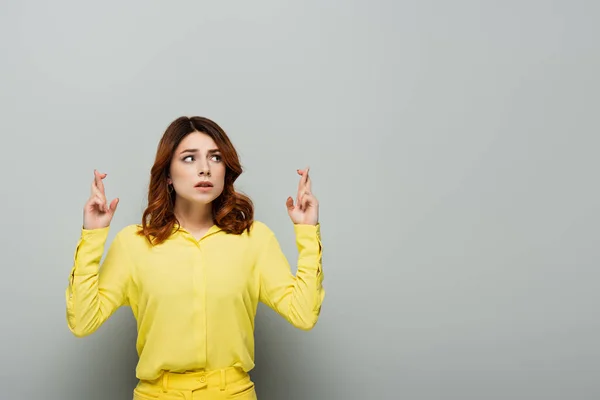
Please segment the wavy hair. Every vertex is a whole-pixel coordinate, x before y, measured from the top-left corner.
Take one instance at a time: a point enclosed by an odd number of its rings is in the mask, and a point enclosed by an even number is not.
[[[199,132],[209,135],[215,142],[221,153],[226,169],[223,193],[212,202],[213,218],[217,226],[227,233],[240,234],[245,230],[249,231],[253,222],[254,212],[253,203],[249,197],[234,190],[234,183],[243,171],[237,152],[223,129],[215,122],[207,118],[195,116],[193,117],[180,117],[173,121],[167,128],[159,142],[154,163],[151,170],[148,194],[148,205],[143,214],[141,227],[137,233],[144,236],[153,245],[160,244],[166,240],[180,224],[174,213],[174,207],[176,198],[175,191],[169,192],[167,182],[170,166],[175,150],[184,137],[193,132]]]

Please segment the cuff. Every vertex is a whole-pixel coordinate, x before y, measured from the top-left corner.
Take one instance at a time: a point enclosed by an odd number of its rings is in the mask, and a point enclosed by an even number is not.
[[[99,264],[104,251],[104,245],[107,239],[110,227],[104,227],[106,228],[90,229],[81,228],[81,233],[76,248],[74,256],[74,267],[72,273],[74,275],[89,275],[97,272],[99,268]]]
[[[96,237],[100,236],[104,236],[104,240],[107,237],[110,229],[110,226],[106,226],[108,227],[93,229],[86,229],[82,227],[81,230],[81,239],[93,239]]]
[[[321,240],[320,223],[315,224],[317,225],[305,224],[294,224],[294,231],[298,237],[311,237],[316,236],[319,241]]]
[[[299,267],[303,267],[316,268],[318,275],[321,271],[322,245],[321,237],[320,225],[318,222],[316,225],[302,224],[293,225],[296,235],[296,242],[299,253]]]

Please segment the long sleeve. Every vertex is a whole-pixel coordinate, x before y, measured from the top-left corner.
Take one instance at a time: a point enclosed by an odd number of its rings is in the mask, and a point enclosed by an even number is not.
[[[66,290],[66,310],[68,326],[74,335],[80,337],[88,335],[96,331],[119,307],[128,303],[128,294],[130,283],[130,261],[124,247],[121,242],[118,234],[110,246],[104,261],[100,263],[109,231],[109,227],[98,229],[88,230],[82,229],[74,257],[74,264],[70,274],[68,286]]]
[[[260,274],[260,300],[283,317],[295,327],[308,331],[314,327],[318,319],[325,294],[322,284],[323,280],[322,263],[322,246],[320,234],[320,224],[312,225],[296,224],[294,227],[298,252],[297,272],[295,277],[291,272],[290,266],[273,232],[268,229],[266,238],[258,258],[257,267]]]

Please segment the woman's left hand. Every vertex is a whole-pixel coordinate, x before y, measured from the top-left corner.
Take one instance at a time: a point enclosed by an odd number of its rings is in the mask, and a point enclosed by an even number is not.
[[[289,215],[294,224],[301,224],[318,225],[318,202],[311,190],[311,181],[309,175],[309,169],[308,167],[304,170],[297,170],[298,174],[301,176],[295,205],[292,197],[288,197],[286,204]]]

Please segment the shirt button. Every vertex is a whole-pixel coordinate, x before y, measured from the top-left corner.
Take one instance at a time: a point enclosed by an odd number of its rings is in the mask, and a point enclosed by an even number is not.
[[[204,383],[206,380],[205,376],[201,376],[199,380],[200,380],[201,383]]]

